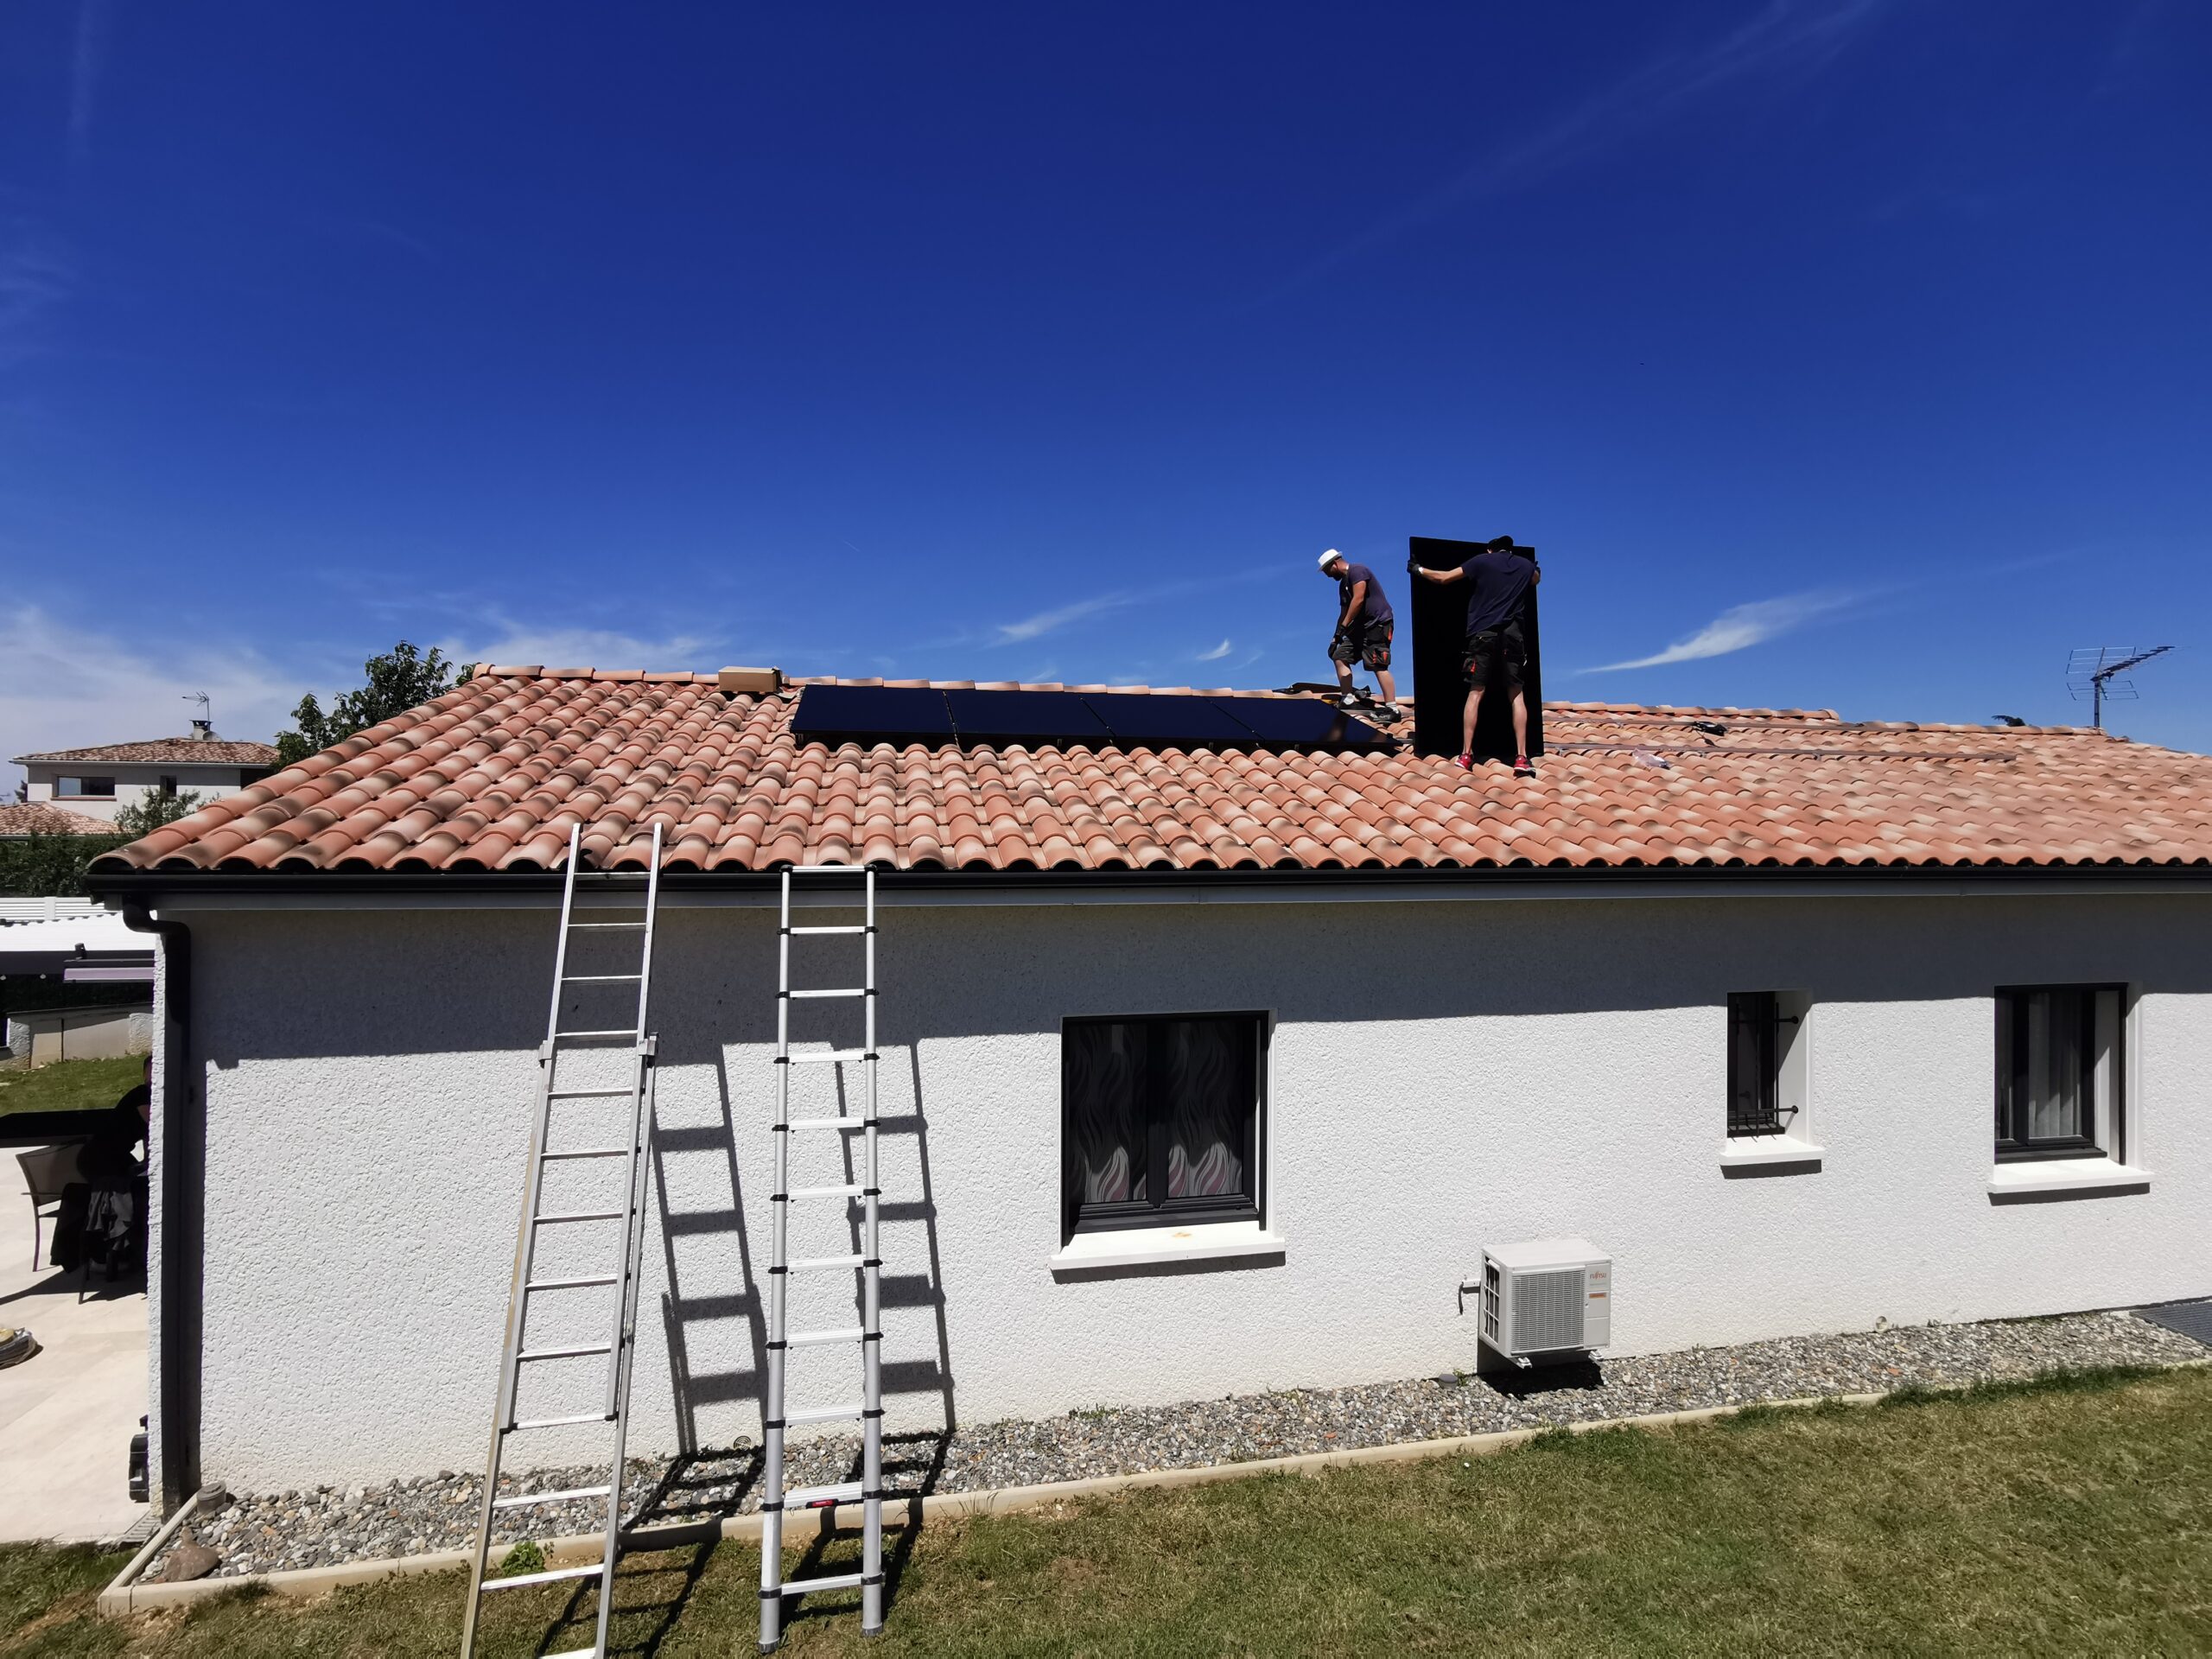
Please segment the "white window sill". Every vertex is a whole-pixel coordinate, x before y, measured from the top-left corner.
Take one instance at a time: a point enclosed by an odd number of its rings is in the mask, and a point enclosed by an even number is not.
[[[1993,1194],[2050,1193],[2148,1185],[2152,1175],[2147,1170],[2121,1164],[2108,1158],[2036,1160],[1997,1165],[1988,1177],[1987,1190]]]
[[[1817,1166],[1821,1161],[1824,1147],[1786,1134],[1734,1137],[1725,1138],[1719,1159],[1723,1167],[1784,1164],[1810,1164]]]
[[[1049,1258],[1048,1267],[1053,1269],[1108,1268],[1284,1253],[1285,1241],[1253,1221],[1080,1233]]]

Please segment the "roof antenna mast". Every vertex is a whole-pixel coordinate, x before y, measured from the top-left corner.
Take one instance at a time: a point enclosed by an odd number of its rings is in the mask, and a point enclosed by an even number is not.
[[[206,741],[213,737],[212,715],[210,699],[206,692],[183,694],[182,700],[197,702],[200,711],[199,718],[193,722],[194,737]]]
[[[2093,728],[2102,730],[2105,700],[2135,700],[2139,696],[2132,681],[2116,678],[2126,671],[2174,649],[2171,645],[2151,647],[2107,646],[2075,648],[2070,655],[2066,674],[2069,695],[2078,701],[2086,691],[2093,703]]]

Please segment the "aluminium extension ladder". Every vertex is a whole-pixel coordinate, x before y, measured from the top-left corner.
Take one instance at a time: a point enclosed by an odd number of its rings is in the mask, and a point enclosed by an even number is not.
[[[883,1626],[880,1313],[874,872],[863,866],[793,866],[783,875],[779,930],[774,1138],[764,1440],[760,1650],[772,1653],[780,1643],[785,1596],[860,1587],[863,1636],[880,1635]],[[782,1522],[785,1510],[827,1507],[857,1499],[863,1503],[864,1525],[861,1572],[789,1580],[783,1577]],[[861,1479],[814,1488],[785,1487],[785,1432],[788,1426],[859,1419],[863,1443]],[[861,1399],[856,1403],[786,1410],[785,1363],[789,1348],[856,1343],[861,1359]],[[842,1270],[861,1273],[861,1322],[857,1326],[792,1332],[787,1329],[786,1287],[791,1273]],[[857,1199],[863,1204],[860,1253],[795,1259],[788,1256],[787,1217],[794,1202]],[[863,1116],[791,1117],[791,1079],[794,1065],[859,1062],[866,1075]],[[791,976],[791,943],[795,937],[859,935],[864,947],[864,983],[855,988],[793,989]],[[794,999],[857,999],[863,1004],[865,1036],[862,1048],[792,1054],[789,1014]],[[810,1132],[862,1135],[859,1181],[798,1188],[790,1185],[791,1136]],[[829,902],[863,912],[862,923],[840,925],[792,925],[793,878],[860,880],[860,894]]]
[[[645,872],[581,872],[580,826],[571,826],[546,1041],[538,1052],[541,1071],[501,1359],[496,1414],[486,1463],[461,1642],[461,1659],[472,1659],[483,1598],[491,1592],[561,1580],[596,1579],[599,1599],[594,1643],[546,1659],[606,1659],[622,1507],[625,1447],[639,1288],[656,1042],[647,1020],[662,836],[656,824]],[[604,1500],[603,1557],[596,1563],[486,1579],[493,1522],[498,1512],[574,1500]],[[509,1435],[604,1423],[611,1433],[604,1484],[500,1497],[497,1486]],[[518,1413],[518,1379],[525,1363],[601,1356],[607,1360],[603,1398],[591,1409],[524,1419]],[[611,1291],[607,1340],[564,1343],[524,1348],[532,1298],[543,1292]],[[540,1228],[600,1230],[620,1223],[619,1247],[608,1239],[606,1272],[533,1279]],[[554,1103],[575,1100],[626,1101],[628,1132],[618,1143],[555,1147],[549,1136]],[[616,1028],[564,1030],[561,1026],[563,994],[572,985],[608,986],[635,982],[635,1021]],[[551,1162],[597,1166],[619,1161],[624,1173],[620,1191],[567,1211],[541,1211],[545,1170]],[[570,943],[579,932],[637,933],[640,942],[634,973],[569,974]],[[563,1088],[562,1062],[578,1049],[619,1054],[618,1043],[630,1047],[628,1081],[620,1087]],[[588,894],[636,894],[632,904],[586,907],[577,920],[575,902],[580,882]]]

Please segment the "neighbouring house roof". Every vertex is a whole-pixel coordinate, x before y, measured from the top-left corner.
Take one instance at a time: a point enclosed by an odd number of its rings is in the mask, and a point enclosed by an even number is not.
[[[0,837],[45,835],[114,834],[116,825],[106,820],[41,803],[0,805]]]
[[[272,746],[258,742],[188,738],[166,738],[138,742],[124,743],[16,756],[14,763],[103,762],[120,764],[201,764],[266,766],[276,765],[279,752]]]
[[[913,869],[1398,868],[1445,867],[2162,865],[2212,863],[2212,760],[2074,728],[2013,728],[1846,721],[1826,711],[1547,704],[1547,757],[1533,779],[1411,754],[1039,747],[802,746],[789,731],[795,696],[721,692],[713,675],[490,667],[464,685],[101,858],[96,872],[538,871],[559,866],[574,822],[594,867],[641,865],[653,823],[664,827],[664,868],[749,873],[795,862],[868,861]]]

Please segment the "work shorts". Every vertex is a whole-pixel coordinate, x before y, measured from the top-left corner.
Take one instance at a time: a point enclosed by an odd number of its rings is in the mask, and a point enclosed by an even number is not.
[[[1381,672],[1390,668],[1394,620],[1387,620],[1356,626],[1352,631],[1338,633],[1332,640],[1329,655],[1332,661],[1346,664],[1362,664],[1372,671]]]
[[[1500,685],[1516,690],[1524,683],[1526,665],[1525,642],[1517,620],[1469,639],[1462,671],[1470,689],[1483,689]]]

